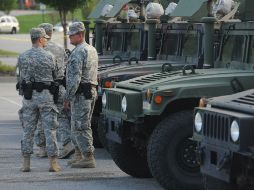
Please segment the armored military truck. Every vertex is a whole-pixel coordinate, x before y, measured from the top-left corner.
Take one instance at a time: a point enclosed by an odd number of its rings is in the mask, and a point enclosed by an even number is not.
[[[95,143],[96,144],[100,145],[100,140],[98,139],[97,128],[98,132],[101,137],[101,142],[105,135],[100,133],[106,131],[98,127],[98,118],[101,112],[101,99],[104,88],[112,87],[114,82],[125,80],[139,76],[160,71],[179,70],[185,65],[191,65],[195,68],[201,68],[203,64],[203,41],[204,33],[203,24],[199,23],[175,22],[170,21],[163,23],[159,23],[159,20],[154,19],[150,19],[143,23],[123,23],[113,24],[114,27],[120,31],[124,31],[128,34],[133,32],[131,42],[125,43],[127,47],[131,47],[132,51],[132,57],[127,61],[119,63],[119,59],[124,60],[119,54],[117,57],[117,63],[113,64],[102,64],[99,68],[99,74],[98,79],[99,83],[98,90],[98,100],[96,103],[92,121],[92,126],[94,135]],[[139,61],[136,57],[145,55],[140,53],[138,46],[144,46],[147,51],[148,61]],[[140,40],[142,36],[146,36],[144,41]]]
[[[253,103],[254,99],[254,89],[231,95],[218,97],[212,99],[207,102],[207,107],[201,108],[196,108],[194,112],[195,116],[194,127],[193,131],[194,135],[194,140],[198,141],[197,155],[200,163],[201,172],[204,177],[204,183],[205,189],[227,190],[248,189],[253,189],[254,185],[254,160],[253,155],[254,151],[253,146],[254,144],[253,139],[254,133],[253,129],[254,113]]]
[[[118,64],[118,66],[114,65],[114,67],[110,68],[108,67],[104,70],[100,68],[98,78],[99,83],[98,90],[98,99],[96,102],[95,109],[93,115],[93,124],[94,134],[96,129],[100,130],[96,132],[100,135],[100,140],[105,146],[105,141],[103,140],[105,135],[105,131],[102,124],[98,126],[97,122],[101,112],[102,108],[102,104],[101,99],[103,92],[103,88],[110,88],[114,86],[114,83],[132,78],[143,75],[163,71],[172,71],[181,70],[185,65],[193,66],[193,68],[202,68],[203,64],[203,41],[204,33],[203,24],[177,23],[161,23],[156,25],[161,32],[159,40],[160,45],[156,56],[156,60],[144,61],[133,62],[129,64]]]
[[[167,189],[202,189],[202,183],[199,164],[196,159],[196,143],[192,138],[192,122],[193,108],[197,106],[199,101],[200,97],[210,97],[230,94],[253,88],[254,84],[252,83],[254,76],[252,54],[250,50],[252,39],[254,26],[252,22],[230,22],[222,24],[221,29],[222,36],[220,48],[219,56],[215,63],[213,64],[212,53],[213,46],[208,46],[214,43],[208,40],[212,33],[209,29],[213,29],[212,18],[208,17],[203,19],[206,25],[205,29],[205,63],[210,63],[215,67],[211,69],[196,69],[188,66],[179,71],[154,73],[114,84],[116,88],[106,89],[102,98],[102,114],[104,123],[107,133],[109,151],[114,161],[124,172],[135,177],[147,177],[154,176],[163,187]],[[194,5],[206,6],[206,0],[201,1],[192,1],[184,2],[190,7]],[[246,1],[247,5],[251,1]]]
[[[144,24],[143,20],[137,20],[137,22],[131,24],[129,23],[122,23],[114,19],[118,15],[121,10],[123,5],[126,4],[132,3],[132,6],[142,7],[148,1],[133,0],[125,1],[105,0],[101,0],[94,9],[91,13],[88,18],[97,19],[93,22],[95,22],[95,46],[99,55],[99,64],[108,63],[112,63],[126,61],[131,59],[140,60],[147,60],[147,30]],[[112,10],[109,11],[108,15],[102,16],[105,6],[111,6]]]

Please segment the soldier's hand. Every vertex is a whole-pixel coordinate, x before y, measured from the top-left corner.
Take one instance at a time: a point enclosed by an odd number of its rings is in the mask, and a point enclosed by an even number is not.
[[[70,102],[68,101],[64,101],[64,110],[67,112],[70,108]]]

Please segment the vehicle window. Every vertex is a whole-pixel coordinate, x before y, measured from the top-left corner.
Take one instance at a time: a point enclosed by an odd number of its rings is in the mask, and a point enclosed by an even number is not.
[[[130,33],[126,33],[126,42],[125,51],[138,51],[139,49],[140,42],[141,38],[140,37],[140,33],[138,32],[128,32]]]
[[[244,36],[234,36],[230,35],[232,36],[227,36],[224,41],[222,58],[222,62],[227,63],[233,61],[237,61],[241,62],[242,61],[244,45]]]
[[[112,32],[109,37],[107,44],[108,44],[107,50],[112,51],[121,51],[122,49],[122,45],[123,33],[121,32]]]
[[[185,35],[184,38],[183,42],[182,56],[192,57],[196,57],[197,56],[198,48],[198,34],[187,34],[189,35]]]
[[[249,53],[250,51],[249,56],[249,61],[250,63],[254,63],[254,36],[251,36],[251,45],[250,49]]]
[[[11,23],[9,22],[11,22],[10,18],[6,18],[7,22]]]
[[[5,19],[3,18],[2,17],[1,22],[5,22]]]
[[[160,52],[161,55],[177,55],[177,51],[178,41],[179,36],[180,35],[176,34],[167,33],[162,40],[163,40],[162,44],[162,48]]]

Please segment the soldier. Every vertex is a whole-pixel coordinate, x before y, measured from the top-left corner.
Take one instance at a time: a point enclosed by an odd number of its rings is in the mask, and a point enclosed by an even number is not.
[[[46,34],[50,37],[47,44],[44,48],[46,50],[50,52],[55,56],[56,62],[56,69],[57,67],[56,76],[56,80],[55,80],[59,85],[59,94],[58,99],[56,104],[58,109],[59,113],[58,117],[59,127],[57,131],[57,135],[61,141],[63,146],[63,150],[60,154],[59,157],[60,159],[67,158],[72,154],[74,153],[74,149],[71,140],[70,114],[70,111],[66,112],[63,108],[63,102],[65,91],[65,80],[64,76],[67,60],[68,58],[63,48],[59,45],[53,42],[52,41],[51,39],[53,31],[53,25],[49,23],[42,23],[37,27],[45,29]],[[45,157],[46,155],[45,144],[45,136],[39,121],[35,141],[36,139],[36,143],[39,148],[39,152],[38,152],[37,156],[41,157]]]
[[[75,151],[74,158],[68,163],[74,168],[92,168],[96,167],[96,164],[94,156],[94,150],[92,133],[91,124],[91,119],[97,94],[96,88],[97,84],[97,80],[98,58],[97,52],[95,48],[85,42],[85,28],[82,22],[74,22],[69,28],[68,34],[70,39],[70,43],[76,46],[69,57],[66,72],[66,92],[64,104],[64,108],[67,110],[71,107],[71,127],[72,133],[75,138]]]
[[[49,171],[54,172],[60,171],[61,169],[57,161],[58,149],[56,137],[56,130],[58,125],[57,120],[57,115],[58,111],[53,100],[53,94],[55,90],[55,86],[53,84],[56,68],[55,70],[54,56],[50,53],[44,50],[43,48],[46,44],[49,37],[42,28],[32,28],[30,32],[32,44],[32,48],[21,54],[18,59],[19,75],[18,82],[19,80],[20,88],[23,92],[22,108],[19,113],[23,129],[23,137],[21,143],[21,150],[23,157],[23,166],[21,171],[26,172],[30,172],[30,156],[33,152],[34,133],[36,129],[39,115],[45,133],[47,154],[50,160],[50,166]]]

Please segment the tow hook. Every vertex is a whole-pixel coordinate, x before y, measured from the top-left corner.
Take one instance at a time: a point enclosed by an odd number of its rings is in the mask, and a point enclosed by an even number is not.
[[[219,172],[223,167],[224,169],[225,165],[227,165],[229,163],[230,157],[228,154],[225,154],[221,160],[219,162],[216,168]]]

